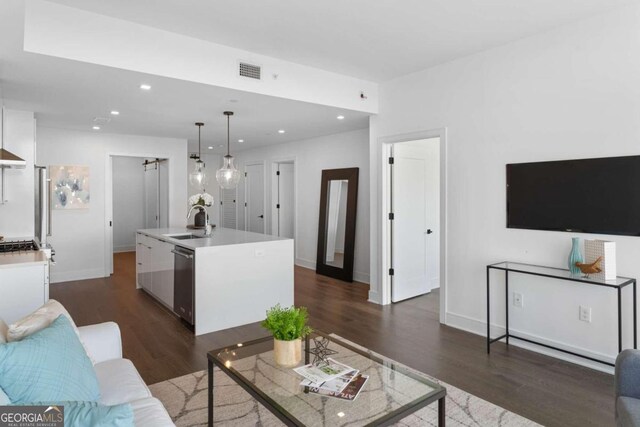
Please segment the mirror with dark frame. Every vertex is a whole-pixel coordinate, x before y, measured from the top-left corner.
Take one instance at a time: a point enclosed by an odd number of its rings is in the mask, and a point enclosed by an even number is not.
[[[318,245],[316,269],[316,273],[350,282],[353,282],[353,273],[358,181],[359,168],[347,168],[343,169],[322,170],[320,206],[319,213]]]

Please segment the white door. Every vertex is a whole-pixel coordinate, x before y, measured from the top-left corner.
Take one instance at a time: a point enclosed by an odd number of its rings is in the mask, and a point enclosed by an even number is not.
[[[221,189],[221,219],[222,227],[236,229],[237,227],[237,215],[236,206],[237,188],[231,189]]]
[[[411,149],[400,144],[395,144],[393,150],[394,157],[392,194],[393,200],[393,236],[392,240],[393,250],[393,293],[392,298],[394,302],[414,297],[429,292],[427,276],[426,239],[426,188],[425,159],[414,155]]]
[[[247,165],[245,170],[246,172],[245,184],[246,192],[245,197],[246,205],[245,230],[258,233],[265,233],[264,187],[265,185],[264,164],[256,164],[254,165]]]
[[[295,207],[294,184],[294,163],[283,163],[278,165],[279,169],[278,182],[277,220],[277,229],[275,234],[280,237],[294,238],[294,217]]]
[[[152,228],[159,228],[159,187],[158,170],[151,165],[144,173],[145,203],[145,228],[151,229]],[[117,188],[115,192],[117,198]]]

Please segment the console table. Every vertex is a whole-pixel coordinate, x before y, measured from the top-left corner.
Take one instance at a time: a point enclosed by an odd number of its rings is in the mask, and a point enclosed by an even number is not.
[[[581,274],[573,275],[569,270],[514,262],[502,262],[486,266],[487,304],[487,353],[490,353],[490,345],[495,342],[504,339],[509,346],[509,338],[513,338],[593,361],[613,366],[613,363],[601,360],[559,348],[550,345],[514,335],[509,330],[509,273],[523,274],[581,283],[609,288],[617,291],[618,347],[618,351],[622,352],[622,288],[632,284],[633,296],[633,348],[637,349],[637,313],[636,282],[635,278],[618,277],[614,280],[603,280],[585,277]],[[505,328],[505,334],[495,338],[491,338],[490,310],[491,270],[500,270],[505,272],[506,317]]]

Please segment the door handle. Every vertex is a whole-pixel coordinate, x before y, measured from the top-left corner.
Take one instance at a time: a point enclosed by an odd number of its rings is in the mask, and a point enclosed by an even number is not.
[[[259,215],[258,218],[264,218],[264,215]]]
[[[424,233],[427,234],[431,234],[434,232],[430,229],[429,229]]]
[[[186,254],[175,250],[171,250],[171,252],[182,257],[189,259],[193,259],[193,255],[190,254]]]

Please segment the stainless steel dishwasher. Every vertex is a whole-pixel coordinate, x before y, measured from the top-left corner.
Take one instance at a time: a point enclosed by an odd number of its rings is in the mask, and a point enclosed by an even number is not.
[[[194,325],[195,317],[195,257],[194,251],[176,245],[173,250],[175,260],[174,271],[174,312],[191,325]]]

